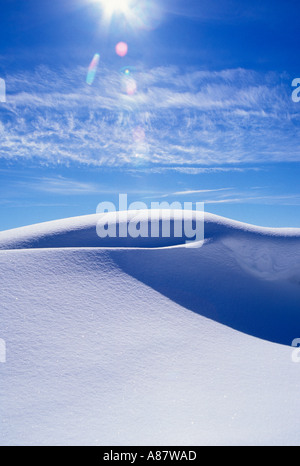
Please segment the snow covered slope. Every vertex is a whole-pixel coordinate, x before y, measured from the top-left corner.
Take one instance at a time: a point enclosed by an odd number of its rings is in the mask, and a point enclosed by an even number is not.
[[[161,231],[157,238],[151,237],[151,229],[148,225],[149,238],[101,238],[97,235],[96,226],[101,216],[100,214],[91,215],[43,223],[7,231],[0,232],[0,249],[48,248],[93,247],[126,247],[145,248],[166,247],[183,244],[189,239],[183,235],[181,239],[174,236],[173,225],[171,227],[171,234],[169,238],[164,238]],[[258,227],[227,219],[208,213],[204,213],[206,239],[219,239],[227,236],[236,237],[247,233],[247,237],[273,237],[279,240],[283,238],[296,239],[300,238],[300,229],[275,229]],[[142,224],[149,225],[150,211],[141,210],[106,214],[107,223],[127,224],[134,219]],[[152,210],[152,214],[158,216],[158,221],[171,219],[172,224],[177,221],[191,219],[195,221],[203,222],[203,213],[191,211],[164,210],[156,211]]]
[[[138,237],[124,248],[123,239],[115,238],[107,250],[95,233],[96,216],[71,219],[0,233],[0,267],[1,283],[0,338],[6,341],[7,361],[0,365],[0,445],[79,445],[160,445],[269,444],[300,445],[300,422],[296,414],[300,408],[300,365],[291,361],[291,341],[300,336],[300,231],[263,229],[205,214],[205,243],[202,248],[167,247],[166,238],[156,238],[147,244]],[[176,245],[174,237],[169,245]]]

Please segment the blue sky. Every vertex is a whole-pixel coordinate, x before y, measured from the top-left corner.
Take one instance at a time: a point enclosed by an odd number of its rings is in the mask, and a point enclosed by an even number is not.
[[[109,16],[104,0],[2,0],[0,20],[0,77],[6,81],[6,103],[0,101],[0,230],[60,218],[94,213],[100,201],[117,202],[118,193],[128,193],[129,201],[205,201],[207,211],[244,221],[269,226],[300,226],[300,104],[292,100],[292,81],[300,76],[298,42],[300,5],[298,1],[177,0],[129,0],[126,9]],[[96,53],[100,54],[100,62],[92,87],[85,82],[89,64]],[[121,41],[128,43],[128,54],[122,58],[115,53],[115,45]],[[123,73],[128,68],[129,77]]]

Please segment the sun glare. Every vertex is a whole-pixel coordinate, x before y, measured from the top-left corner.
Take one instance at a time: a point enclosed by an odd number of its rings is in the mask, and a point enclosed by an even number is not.
[[[121,13],[127,15],[125,14],[129,12],[130,4],[131,0],[100,0],[101,5],[103,9],[104,13],[107,18],[110,18],[115,14]]]
[[[150,30],[156,27],[160,22],[162,13],[158,5],[158,0],[84,0],[100,5],[102,15],[101,16],[101,24],[108,27],[112,22],[114,17],[118,17],[123,21],[119,24],[124,24],[124,18],[126,23],[133,29],[146,29]]]

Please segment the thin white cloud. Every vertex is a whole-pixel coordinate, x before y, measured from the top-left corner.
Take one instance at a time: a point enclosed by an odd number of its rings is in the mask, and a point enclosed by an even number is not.
[[[252,204],[275,205],[300,205],[300,194],[294,194],[292,195],[278,195],[252,196],[242,195],[238,197],[222,199],[206,199],[202,201],[206,204]]]
[[[271,194],[263,194],[266,188],[250,187],[241,192],[233,188],[229,188],[205,190],[194,190],[164,194],[153,195],[144,199],[161,199],[179,197],[183,195],[190,195],[189,201],[193,201],[193,195],[197,193],[197,201],[202,202],[206,205],[233,204],[249,204],[272,205],[282,205],[280,206],[289,205],[300,205],[300,194],[290,194],[286,195],[282,194],[278,195]],[[254,190],[258,190],[257,194],[253,195]]]
[[[100,187],[92,183],[85,183],[59,176],[60,177],[45,177],[37,179],[38,178],[31,179],[26,182],[19,182],[17,187],[27,187],[25,188],[47,193],[57,194],[64,195],[80,195],[91,194],[96,193],[101,191]]]
[[[250,195],[251,190],[258,189],[250,187],[243,192],[242,192],[229,188],[231,192],[230,194],[219,194],[222,190],[215,189],[198,191],[197,201],[208,205],[221,204],[250,204],[273,205],[300,205],[300,195],[298,194],[281,195],[267,194],[263,195],[261,192],[256,195]],[[181,196],[181,193],[174,193],[166,194],[158,193],[150,197],[146,197],[143,199],[154,199],[173,198],[176,196]],[[186,192],[184,193],[191,196],[189,201],[193,200],[193,195],[195,191]],[[209,195],[209,197],[205,196]]]
[[[231,190],[234,188],[219,188],[221,189],[216,189],[190,190],[174,192],[163,196],[161,197],[178,196],[182,196],[198,194],[203,194],[221,192]]]

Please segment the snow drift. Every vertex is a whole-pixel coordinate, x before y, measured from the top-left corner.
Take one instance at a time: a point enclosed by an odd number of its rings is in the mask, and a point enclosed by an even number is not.
[[[119,237],[117,231],[117,237],[100,238],[97,234],[97,224],[104,214],[98,214],[55,221],[29,226],[7,231],[0,232],[0,249],[48,248],[117,247],[126,247],[145,248],[166,247],[183,244],[191,239],[183,234],[181,238],[175,237],[174,232],[174,222],[191,220],[195,225],[196,221],[203,223],[203,212],[171,210],[151,211],[157,214],[160,225],[160,231],[157,238],[151,236],[150,218],[150,212],[141,210],[106,214],[108,224],[116,222],[120,225],[134,220],[142,225],[147,223],[148,237],[133,238],[129,236],[125,238]],[[300,229],[275,229],[258,227],[227,219],[206,212],[204,216],[205,230],[205,236],[207,240],[241,236],[247,234],[247,237],[264,238],[272,237],[277,238],[279,243],[283,238],[300,239]],[[163,237],[161,226],[162,220],[171,220],[170,237]]]
[[[100,239],[96,233],[97,216],[68,219],[0,233],[1,312],[0,317],[0,336],[7,344],[7,362],[0,365],[0,445],[47,445],[163,445],[300,444],[299,421],[295,414],[299,409],[300,366],[291,361],[291,342],[300,335],[300,229],[262,229],[205,213],[205,242],[202,248],[185,248],[185,238],[116,238]],[[140,222],[147,221],[145,213],[141,212]]]

